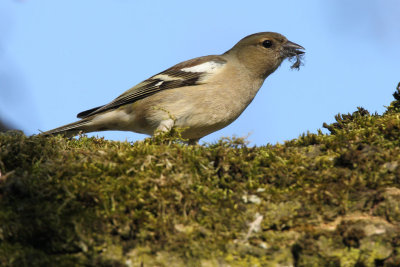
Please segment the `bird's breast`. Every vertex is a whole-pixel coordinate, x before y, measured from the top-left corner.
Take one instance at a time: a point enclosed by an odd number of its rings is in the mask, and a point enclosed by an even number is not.
[[[254,98],[262,84],[263,80],[254,81],[249,83],[244,83],[238,84],[241,80],[236,80],[236,82],[227,82],[210,86],[204,86],[199,90],[187,95],[183,96],[181,100],[177,101],[178,105],[171,106],[171,109],[178,107],[175,112],[177,116],[176,126],[181,127],[188,127],[187,133],[189,138],[201,137],[225,127],[238,118]],[[192,100],[183,100],[188,98]]]

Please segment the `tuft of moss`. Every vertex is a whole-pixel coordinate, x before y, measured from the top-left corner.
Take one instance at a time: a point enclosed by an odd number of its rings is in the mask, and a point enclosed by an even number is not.
[[[400,266],[400,260],[400,96],[400,83],[393,101],[383,115],[372,114],[361,108],[352,114],[338,115],[334,124],[324,124],[331,134],[307,133],[281,144],[250,147],[243,138],[226,138],[204,146],[187,146],[179,137],[179,130],[133,143],[109,141],[99,138],[81,136],[77,139],[66,139],[62,137],[27,136],[17,131],[0,133],[0,266],[284,266]]]

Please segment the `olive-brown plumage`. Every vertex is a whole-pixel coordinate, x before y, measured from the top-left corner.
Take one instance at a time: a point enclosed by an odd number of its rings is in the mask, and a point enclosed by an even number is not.
[[[78,117],[82,120],[42,133],[46,135],[55,134],[75,135],[81,132],[91,132],[107,130],[115,130],[130,131],[152,135],[159,131],[167,131],[173,127],[181,127],[185,129],[182,136],[193,142],[232,123],[244,110],[251,102],[267,77],[277,69],[284,59],[296,57],[297,61],[293,66],[297,68],[300,66],[300,57],[303,53],[303,47],[287,40],[283,35],[271,32],[263,32],[247,36],[222,55],[215,55],[200,57],[183,62],[151,77],[128,90],[108,104],[79,113]]]

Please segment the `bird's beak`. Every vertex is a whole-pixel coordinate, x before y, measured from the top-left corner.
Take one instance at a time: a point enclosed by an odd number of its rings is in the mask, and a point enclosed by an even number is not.
[[[283,52],[286,56],[290,57],[303,54],[306,52],[301,50],[305,50],[304,46],[303,48],[302,46],[290,41],[288,41],[282,46],[284,51]]]

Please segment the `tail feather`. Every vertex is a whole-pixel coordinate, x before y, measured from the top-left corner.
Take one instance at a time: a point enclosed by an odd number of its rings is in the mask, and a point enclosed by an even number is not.
[[[91,115],[80,120],[45,132],[42,133],[42,135],[47,135],[61,134],[70,137],[74,136],[82,132],[86,133],[91,132],[111,130],[130,130],[133,123],[134,123],[131,117],[127,116],[126,112],[122,110],[111,110],[99,114]]]
[[[62,126],[42,133],[40,134],[46,136],[59,134],[64,135],[68,137],[71,137],[78,134],[80,131],[86,132],[85,129],[87,124],[90,123],[90,120],[84,119],[79,121]]]

